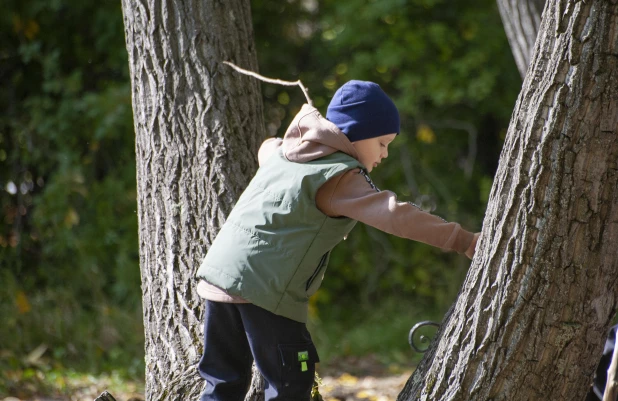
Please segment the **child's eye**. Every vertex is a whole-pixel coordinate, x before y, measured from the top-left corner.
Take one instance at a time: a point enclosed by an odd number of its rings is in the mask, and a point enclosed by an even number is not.
[[[386,145],[382,143],[381,144],[380,143],[381,147],[386,147]]]

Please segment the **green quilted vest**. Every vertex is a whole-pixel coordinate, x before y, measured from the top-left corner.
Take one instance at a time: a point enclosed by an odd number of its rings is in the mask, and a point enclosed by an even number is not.
[[[210,248],[198,271],[197,276],[233,295],[240,296],[250,302],[276,314],[301,322],[307,322],[308,298],[316,292],[322,281],[328,263],[330,251],[351,231],[357,221],[345,217],[331,218],[324,214],[316,207],[315,198],[318,189],[331,178],[348,170],[361,166],[360,162],[345,153],[340,152],[306,163],[289,162],[279,149],[258,171],[234,207]]]

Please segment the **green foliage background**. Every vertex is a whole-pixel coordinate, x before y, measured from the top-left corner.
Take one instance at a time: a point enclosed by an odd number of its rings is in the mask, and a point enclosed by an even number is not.
[[[114,369],[138,377],[143,374],[143,342],[137,232],[134,140],[128,67],[121,7],[118,1],[83,2],[75,0],[5,0],[0,39],[0,278],[0,367],[36,362],[32,353],[40,344],[47,365],[99,372]],[[513,61],[494,0],[451,2],[440,0],[286,0],[251,1],[261,74],[289,80],[301,79],[309,89],[316,106],[323,112],[336,88],[351,78],[378,82],[398,105],[402,116],[402,134],[394,143],[388,161],[372,175],[377,185],[473,231],[479,231],[503,139],[521,82]],[[359,224],[348,239],[335,250],[325,284],[312,301],[312,328],[324,360],[336,356],[377,352],[386,359],[406,363],[413,356],[407,347],[407,330],[419,320],[440,319],[455,297],[469,263],[466,258],[391,236]],[[305,99],[299,89],[263,84],[268,134],[280,136]]]

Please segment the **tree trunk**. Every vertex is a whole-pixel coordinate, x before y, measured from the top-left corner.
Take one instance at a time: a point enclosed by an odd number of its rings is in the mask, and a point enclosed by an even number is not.
[[[524,78],[530,61],[541,20],[545,0],[497,0],[498,6],[508,40],[518,69],[522,78]]]
[[[235,202],[257,168],[257,150],[264,135],[261,97],[258,80],[239,74],[220,62],[227,60],[247,69],[258,71],[253,35],[249,0],[221,1],[122,0],[131,79],[136,143],[140,254],[145,332],[146,372],[146,400],[197,400],[204,385],[195,368],[202,351],[202,303],[196,292],[194,275],[205,253]]]
[[[448,314],[431,348],[397,400],[582,400],[586,394],[603,348],[606,333],[615,314],[618,296],[618,19],[617,0],[576,1],[548,0],[534,55],[512,118],[493,187],[477,253],[456,303]]]

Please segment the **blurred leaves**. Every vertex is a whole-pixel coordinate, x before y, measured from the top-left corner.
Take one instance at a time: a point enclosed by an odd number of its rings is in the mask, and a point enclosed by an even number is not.
[[[124,34],[120,5],[110,1],[89,4],[72,0],[22,2],[7,0],[0,21],[4,33],[0,39],[0,78],[3,84],[0,95],[0,171],[0,253],[0,315],[8,317],[0,327],[1,346],[25,355],[42,343],[47,344],[48,353],[63,363],[99,369],[114,358],[111,353],[114,347],[128,346],[124,364],[133,357],[142,365],[143,350],[128,345],[142,339],[137,238],[134,141]],[[125,331],[125,341],[108,342],[101,333],[109,332],[111,325]],[[114,309],[113,319],[100,313],[103,308]],[[94,358],[97,349],[103,358]],[[141,374],[139,366],[132,374]],[[137,323],[127,324],[127,318]]]

